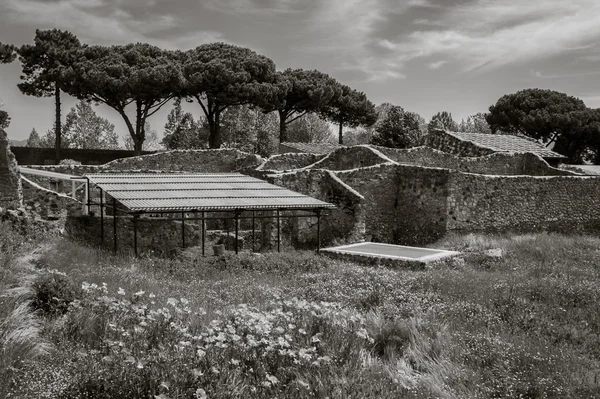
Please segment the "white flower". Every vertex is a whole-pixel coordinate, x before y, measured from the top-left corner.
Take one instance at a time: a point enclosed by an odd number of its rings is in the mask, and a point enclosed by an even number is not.
[[[275,385],[280,381],[274,376],[269,374],[266,374],[266,378],[270,384]]]
[[[120,295],[125,295],[125,290],[123,288],[119,287],[117,293]]]
[[[167,304],[175,307],[178,303],[178,300],[175,298],[168,298],[167,303]]]
[[[195,397],[198,399],[207,399],[207,395],[205,391],[201,388],[198,388],[195,393]]]

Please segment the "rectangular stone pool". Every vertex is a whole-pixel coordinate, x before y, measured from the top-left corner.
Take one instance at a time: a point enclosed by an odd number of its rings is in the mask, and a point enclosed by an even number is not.
[[[362,257],[392,259],[413,262],[425,263],[451,256],[459,255],[459,252],[435,249],[414,247],[381,243],[363,242],[335,247],[325,248],[320,251],[332,254],[342,254],[351,256]]]

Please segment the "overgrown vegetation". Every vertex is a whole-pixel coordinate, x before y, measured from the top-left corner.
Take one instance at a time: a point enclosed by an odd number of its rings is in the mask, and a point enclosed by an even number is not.
[[[46,281],[48,270],[58,270],[69,277],[54,281],[56,292],[69,292],[72,281],[82,290],[64,312],[43,316],[19,305],[3,311],[0,338],[18,330],[7,314],[19,311],[21,321],[37,329],[25,346],[13,346],[11,357],[20,362],[2,362],[2,381],[10,381],[4,396],[31,398],[57,397],[260,398],[270,397],[391,398],[591,398],[600,396],[600,313],[596,310],[600,299],[599,238],[540,235],[494,237],[475,235],[448,238],[435,246],[463,251],[463,256],[418,272],[366,267],[334,261],[306,252],[195,258],[191,252],[171,261],[115,257],[61,240],[34,261]],[[20,277],[17,265],[2,274],[5,293],[18,281],[31,288]]]

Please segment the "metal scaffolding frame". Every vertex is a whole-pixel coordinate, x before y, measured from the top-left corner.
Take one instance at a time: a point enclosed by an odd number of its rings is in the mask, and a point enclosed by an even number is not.
[[[89,214],[93,206],[98,206],[100,215],[100,242],[104,244],[104,223],[105,209],[112,209],[113,217],[113,250],[116,254],[118,247],[118,214],[131,217],[133,226],[133,239],[134,255],[138,257],[138,240],[139,236],[138,225],[141,217],[150,214],[180,215],[180,218],[166,218],[164,222],[181,221],[181,247],[186,248],[185,223],[191,221],[202,221],[201,237],[202,255],[205,256],[206,233],[206,220],[224,220],[228,238],[229,236],[229,220],[233,220],[235,227],[235,239],[234,246],[235,254],[239,253],[239,221],[244,220],[252,220],[252,250],[256,251],[256,219],[276,219],[277,233],[277,251],[281,252],[281,220],[291,218],[317,218],[317,238],[317,254],[321,248],[321,218],[326,215],[327,210],[336,206],[300,194],[296,197],[303,199],[300,206],[286,205],[282,207],[272,206],[273,205],[261,207],[259,198],[249,207],[238,206],[233,208],[229,206],[220,207],[216,206],[181,209],[170,209],[162,210],[151,208],[147,210],[141,209],[129,209],[100,185],[95,185],[100,193],[98,202],[92,200],[89,190],[93,183],[88,176],[72,178],[73,179],[86,180],[86,207]],[[291,191],[273,185],[273,190],[290,192]],[[192,175],[171,174],[175,177],[186,177]],[[111,202],[110,206],[104,196],[111,196]],[[224,216],[211,216],[212,213],[226,214]],[[231,174],[227,177],[238,177],[244,175]],[[213,174],[212,176],[222,176],[226,174]],[[160,174],[164,179],[169,174]],[[256,179],[248,177],[248,179],[258,180],[262,183],[269,184]],[[265,211],[276,214],[265,215]],[[287,212],[304,212],[304,214],[291,213]],[[257,216],[256,211],[264,213]],[[227,188],[226,190],[239,190],[237,189]],[[230,199],[235,197],[224,197]],[[246,199],[251,197],[241,197]],[[311,203],[316,205],[311,207]]]

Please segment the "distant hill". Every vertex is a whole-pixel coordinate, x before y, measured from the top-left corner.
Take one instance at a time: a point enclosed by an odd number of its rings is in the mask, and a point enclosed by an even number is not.
[[[20,140],[22,141],[16,140],[10,140],[11,144],[9,145],[14,146],[26,146],[27,142],[27,139],[23,140]]]

